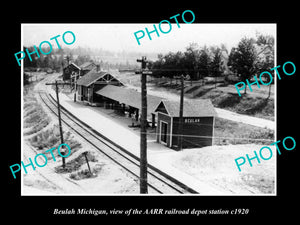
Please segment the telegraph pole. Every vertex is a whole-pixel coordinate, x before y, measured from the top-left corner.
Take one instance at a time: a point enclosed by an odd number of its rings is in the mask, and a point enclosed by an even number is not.
[[[184,75],[181,75],[181,87],[180,102],[179,119],[178,132],[179,130],[178,145],[178,149],[179,151],[182,150],[182,146],[183,138],[182,133],[183,135],[183,112],[184,96]]]
[[[142,194],[146,194],[148,193],[147,172],[147,138],[146,134],[147,130],[146,131],[147,121],[147,91],[146,82],[147,74],[143,72],[146,67],[146,58],[145,56],[141,58],[143,59],[137,59],[137,62],[141,62],[141,66],[142,70],[141,75],[141,97],[142,103],[141,108],[142,106],[141,115],[141,119],[140,124],[141,122],[140,137],[140,187],[140,193]]]
[[[76,98],[77,84],[77,74],[75,74],[75,85],[74,83],[75,87],[74,85],[75,92],[74,90],[74,102],[76,102]]]
[[[56,89],[57,105],[58,111],[59,127],[60,132],[61,144],[65,143],[64,142],[63,136],[63,132],[61,122],[60,106],[59,100],[58,87],[57,80],[55,81]],[[62,167],[65,168],[65,159],[66,158],[62,157]],[[64,155],[64,151],[62,154]]]

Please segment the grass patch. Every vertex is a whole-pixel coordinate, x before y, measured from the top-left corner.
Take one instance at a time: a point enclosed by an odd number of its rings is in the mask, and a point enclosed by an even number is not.
[[[22,134],[26,135],[30,135],[36,133],[44,128],[49,124],[49,120],[47,118],[43,118],[45,119],[42,119],[39,123],[35,125],[28,131],[24,131],[24,133]]]
[[[77,180],[79,180],[84,179],[97,177],[97,174],[102,170],[102,166],[104,165],[97,164],[98,166],[94,168],[93,168],[91,172],[87,169],[81,170],[77,172],[71,173],[69,177],[72,179]]]
[[[213,104],[218,107],[222,108],[226,108],[228,109],[234,107],[239,104],[242,98],[237,94],[229,93],[222,93],[218,98],[214,99]]]
[[[58,125],[54,125],[54,126],[46,130],[35,135],[31,138],[29,140],[32,146],[33,146],[39,149],[44,149],[44,148],[48,149],[52,148],[61,144],[60,139],[60,134]],[[72,152],[76,151],[81,145],[78,141],[74,140],[70,132],[67,132],[63,131],[64,141],[64,143],[68,144],[72,150]]]
[[[24,97],[23,114],[23,127],[27,129],[28,130],[24,131],[24,135],[29,135],[38,132],[49,124],[51,119],[50,118],[44,111],[42,107],[37,101],[34,97],[29,94],[28,94]]]
[[[86,164],[86,160],[84,154],[82,153],[77,157],[66,163],[65,168],[62,168],[62,165],[56,167],[55,170],[58,173],[70,173],[77,170],[84,164]],[[98,161],[94,155],[89,152],[87,154],[87,158],[89,162],[96,162]]]
[[[46,116],[46,115],[43,111],[43,110],[37,108],[37,109],[30,114],[24,119],[24,123],[25,127],[31,127],[35,125],[35,124],[41,122],[39,121],[43,120],[44,116]]]
[[[187,94],[192,92],[201,87],[199,86],[201,85],[196,85],[192,86],[189,86],[185,88],[185,93],[187,93]]]
[[[256,89],[252,92],[249,92],[241,97],[238,94],[235,90],[234,85],[218,84],[216,89],[214,85],[208,85],[210,84],[202,85],[197,84],[185,87],[185,94],[195,99],[199,98],[210,99],[215,107],[226,109],[237,113],[244,114],[261,118],[272,120],[274,121],[274,113],[275,105],[274,98],[267,98],[268,89],[264,88]],[[165,81],[164,83],[163,81],[155,85],[157,86],[166,88],[166,91],[170,91],[178,89],[178,85],[170,85],[170,83]]]
[[[274,99],[269,99],[257,97],[255,98],[245,96],[241,97],[238,94],[234,93],[222,93],[222,92],[217,95],[213,96],[210,96],[213,104],[216,107],[226,109],[237,113],[249,115],[261,118],[269,119],[270,120],[274,120],[274,107],[275,109]]]
[[[261,128],[241,123],[240,123],[217,117],[215,119],[214,135],[215,137],[215,144],[219,145],[236,144],[247,144],[251,143],[260,144],[270,144],[274,142],[274,131],[269,129]],[[270,141],[264,140],[252,140],[255,139],[270,139]]]
[[[259,190],[262,193],[270,194],[274,192],[275,188],[275,182],[274,178],[266,177],[268,176],[263,176],[260,174],[244,174],[242,175],[241,176],[241,180],[247,185],[253,188],[255,188]]]

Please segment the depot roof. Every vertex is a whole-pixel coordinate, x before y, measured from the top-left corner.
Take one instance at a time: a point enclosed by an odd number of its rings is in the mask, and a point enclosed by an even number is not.
[[[120,86],[108,85],[105,86],[95,93],[100,95],[119,102],[130,106],[139,109],[141,109],[141,93],[135,90],[128,88]],[[148,114],[153,113],[158,104],[159,104],[163,98],[150,95],[147,95],[147,100]]]
[[[214,107],[209,99],[202,99],[194,100],[184,99],[183,113],[183,117],[209,117],[216,116],[216,111],[215,113]],[[179,101],[169,100],[161,100],[161,101],[157,107],[155,108],[155,112],[162,112],[172,117],[179,117],[179,113],[180,107]]]
[[[101,79],[107,83],[112,82],[114,81],[119,83],[122,85],[124,84],[116,78],[116,77],[109,73],[104,71],[99,71],[99,72],[92,70],[83,76],[77,81],[77,85],[81,85],[87,87],[99,80],[101,80]]]

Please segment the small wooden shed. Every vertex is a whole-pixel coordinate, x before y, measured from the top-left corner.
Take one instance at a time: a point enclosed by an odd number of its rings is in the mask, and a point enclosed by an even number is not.
[[[212,104],[210,100],[206,99],[194,100],[190,100],[184,99],[183,116],[183,125],[182,134],[183,138],[182,147],[185,148],[194,148],[207,146],[211,146],[212,144],[214,133],[214,120],[216,113]],[[179,101],[162,100],[156,108],[155,111],[158,117],[157,128],[156,132],[157,134],[157,142],[161,143],[171,148],[177,149],[178,145],[179,137],[180,133],[179,128],[179,107],[180,109]]]
[[[74,63],[72,63],[67,66],[63,68],[63,80],[69,80],[71,78],[71,74],[80,75],[81,71],[81,68]]]

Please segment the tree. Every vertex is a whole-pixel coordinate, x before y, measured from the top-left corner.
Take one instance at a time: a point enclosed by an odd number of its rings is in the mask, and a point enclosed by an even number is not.
[[[170,52],[166,55],[158,54],[158,60],[155,61],[148,64],[148,68],[154,70],[153,75],[154,76],[161,76],[172,77],[177,74],[181,74],[185,72],[188,69],[185,62],[184,61],[184,54],[179,51],[175,53]]]
[[[32,61],[30,61],[29,57],[26,56],[24,59],[24,66],[25,68],[32,67],[37,67],[37,62],[38,56],[36,54],[32,54],[31,57]],[[35,50],[33,46],[29,46],[31,47],[26,48],[28,47],[24,47],[23,50],[25,53],[27,48],[29,52],[34,52]]]
[[[193,80],[195,80],[199,79],[199,67],[200,53],[198,44],[194,43],[190,43],[189,45],[184,53],[184,57],[182,61],[183,61],[184,67],[185,68],[189,71],[189,74]]]
[[[221,67],[221,50],[220,48],[216,48],[213,53],[214,53],[213,59],[212,60],[210,64],[210,71],[214,77],[216,77],[221,76],[222,72]]]
[[[209,76],[211,72],[211,56],[212,54],[206,46],[199,48],[198,44],[194,43],[190,43],[184,52],[178,51],[176,53],[170,52],[164,55],[160,54],[159,53],[158,58],[156,61],[149,63],[149,69],[153,71],[153,76],[161,76],[172,77],[176,75],[188,74],[192,80],[197,80],[201,77]],[[214,55],[213,71],[216,76],[222,73],[224,69],[221,65],[221,52],[220,48],[216,48],[218,49],[217,55]]]
[[[254,45],[254,40],[251,38],[243,38],[239,43],[237,48],[232,48],[229,56],[228,63],[229,68],[239,76],[241,81],[246,82],[246,79],[248,79],[253,76],[256,71],[256,67],[255,65],[257,57],[256,51]],[[246,89],[245,87],[244,92],[246,95]]]
[[[275,66],[274,63],[274,37],[270,35],[266,35],[260,34],[258,32],[256,43],[259,49],[257,55],[256,70],[259,74],[265,71],[271,72],[272,76],[273,81],[274,79],[274,71],[269,71],[269,70]],[[269,83],[271,78],[268,76],[263,77],[266,81],[266,83]],[[269,86],[269,90],[268,94],[267,99],[270,97],[271,89],[271,83]]]
[[[47,56],[43,56],[43,61],[42,65],[44,65],[41,67],[46,68],[50,68],[51,66],[51,59],[50,55],[45,55]]]
[[[28,74],[24,72],[23,73],[23,86],[27,85],[28,83],[29,85],[29,78],[30,78],[29,74]]]
[[[201,51],[200,50],[199,56],[198,69],[200,73],[201,78],[204,77],[209,76],[210,72],[209,70],[210,64],[210,59],[209,52],[206,46],[205,45]]]
[[[92,58],[88,55],[79,55],[76,59],[74,63],[77,65],[79,65],[79,66],[86,62],[89,62],[91,59]],[[103,67],[104,69],[104,66]]]
[[[61,67],[61,63],[60,58],[55,55],[53,59],[53,68],[51,68],[58,72],[60,71]]]
[[[221,76],[222,72],[221,57],[221,49],[219,48],[217,48],[213,50],[214,55],[213,58],[212,62],[210,64],[210,71],[215,78],[215,89],[216,87],[217,81],[217,77]]]

